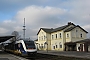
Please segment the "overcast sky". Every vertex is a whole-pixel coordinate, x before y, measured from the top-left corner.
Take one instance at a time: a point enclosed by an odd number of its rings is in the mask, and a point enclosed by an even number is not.
[[[9,35],[14,31],[18,31],[21,36],[23,37],[23,29],[22,31],[23,27],[22,28],[23,24],[24,17],[26,20],[26,37],[29,37],[34,40],[37,39],[37,33],[41,27],[51,28],[55,28],[59,27],[63,25],[65,25],[69,22],[73,22],[74,24],[79,25],[87,31],[90,32],[90,26],[89,28],[90,24],[90,0],[0,0],[0,36],[5,35]],[[88,33],[88,38],[90,34],[90,33]]]

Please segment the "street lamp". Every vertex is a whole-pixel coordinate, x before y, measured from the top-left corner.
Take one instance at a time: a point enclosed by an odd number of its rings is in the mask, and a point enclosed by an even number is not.
[[[47,45],[47,54],[48,52],[48,43],[47,42],[43,43]]]

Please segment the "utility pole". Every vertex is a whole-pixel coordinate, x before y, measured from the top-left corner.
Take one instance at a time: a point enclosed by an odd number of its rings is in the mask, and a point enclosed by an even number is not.
[[[25,26],[26,28],[25,23],[25,19],[24,17],[24,21],[23,32],[23,37],[25,40],[25,29],[26,31]]]

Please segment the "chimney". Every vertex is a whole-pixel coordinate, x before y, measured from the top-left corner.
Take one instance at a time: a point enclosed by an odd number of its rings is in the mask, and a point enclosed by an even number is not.
[[[73,25],[73,23],[69,22],[68,21],[68,25]]]
[[[53,29],[52,27],[51,29]]]

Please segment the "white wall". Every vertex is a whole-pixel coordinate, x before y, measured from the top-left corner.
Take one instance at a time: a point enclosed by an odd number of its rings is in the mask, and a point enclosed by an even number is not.
[[[83,30],[78,27],[74,29],[71,31],[71,38],[72,42],[74,42],[82,40],[87,38],[86,35],[87,37],[87,33],[83,31]],[[81,35],[80,34],[82,34],[82,38]],[[76,31],[77,29],[77,33]]]
[[[80,43],[78,43],[76,44],[77,50],[78,51],[79,51],[78,47],[80,47]]]
[[[59,31],[57,32],[51,33],[51,50],[61,50],[62,52],[63,48],[63,31]],[[62,48],[60,48],[60,43],[62,46]],[[52,34],[54,38],[52,40]],[[55,46],[55,49],[53,49],[53,46]],[[61,39],[60,36],[60,32],[61,34]],[[56,35],[57,33],[57,37],[56,39]],[[57,49],[56,47],[57,44]]]

